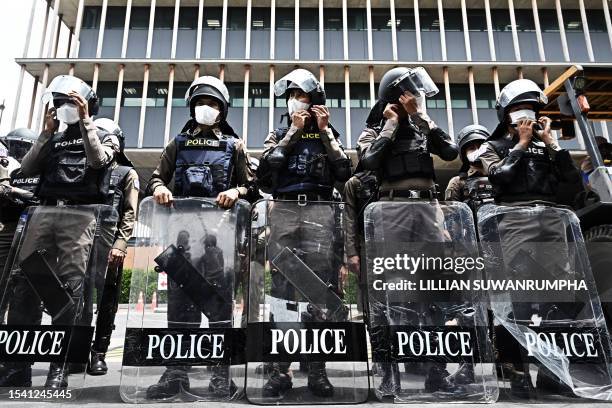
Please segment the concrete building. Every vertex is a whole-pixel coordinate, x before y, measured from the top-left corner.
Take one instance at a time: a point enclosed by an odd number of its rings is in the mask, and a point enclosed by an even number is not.
[[[280,124],[286,101],[275,98],[272,91],[273,82],[298,65],[312,71],[324,82],[334,126],[339,130],[345,147],[353,149],[377,93],[376,84],[386,70],[397,65],[425,66],[440,88],[440,94],[426,101],[429,115],[453,136],[465,125],[476,122],[492,128],[496,125],[495,100],[500,89],[511,80],[525,76],[545,86],[570,65],[612,66],[612,29],[609,0],[149,0],[32,0],[32,15],[37,8],[45,8],[44,42],[38,51],[31,49],[27,35],[24,55],[15,61],[22,66],[17,98],[31,98],[28,126],[41,129],[43,108],[38,100],[43,88],[55,75],[72,73],[93,84],[101,99],[100,116],[116,119],[125,132],[129,152],[144,176],[156,161],[164,144],[180,131],[189,114],[183,98],[188,85],[196,76],[208,74],[221,76],[229,88],[231,99],[229,119],[252,153],[260,151],[267,132]],[[609,137],[612,126],[595,122],[596,133]],[[22,89],[23,77],[27,74],[35,77],[33,89]],[[581,149],[581,137],[562,143],[577,151]],[[64,37],[69,43],[65,53],[60,54],[58,44]]]

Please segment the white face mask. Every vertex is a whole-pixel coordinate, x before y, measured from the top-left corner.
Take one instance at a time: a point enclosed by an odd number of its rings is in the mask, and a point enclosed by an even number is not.
[[[294,98],[290,98],[287,102],[288,112],[290,116],[295,112],[302,110],[306,110],[310,108],[310,104],[302,102]]]
[[[480,149],[469,152],[469,153],[466,154],[466,156],[469,162],[473,164],[477,164],[481,163],[480,157],[481,153],[482,153]]]
[[[210,106],[207,105],[195,106],[195,119],[199,124],[206,125],[210,126],[216,123],[218,116],[219,118],[220,111]]]
[[[58,120],[67,124],[73,124],[78,122],[80,118],[77,107],[73,104],[69,103],[65,103],[56,110],[57,118]]]
[[[511,124],[517,124],[519,121],[524,120],[529,120],[536,121],[536,116],[535,111],[528,109],[523,109],[513,112],[509,113]]]

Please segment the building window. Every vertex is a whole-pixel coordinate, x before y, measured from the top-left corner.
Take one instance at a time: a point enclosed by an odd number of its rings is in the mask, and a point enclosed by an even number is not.
[[[487,31],[486,14],[485,9],[476,9],[468,8],[467,13],[468,25],[469,31]]]
[[[271,13],[269,8],[259,7],[253,7],[251,13],[251,20],[252,30],[269,30],[271,27]]]
[[[535,31],[535,23],[532,9],[515,9],[515,19],[517,31],[530,32]]]
[[[556,10],[550,9],[538,9],[538,15],[540,23],[541,31],[544,32],[559,32],[558,20]]]
[[[607,27],[603,10],[595,9],[597,10],[589,9],[587,15],[588,24],[590,32],[607,32]]]
[[[106,29],[124,29],[125,19],[126,7],[113,6],[107,8],[107,12],[105,24]]]
[[[481,109],[495,109],[496,101],[495,89],[492,84],[476,84],[475,86],[476,104],[476,108]]]
[[[185,95],[191,84],[190,82],[175,82],[173,85],[173,90],[172,107],[186,107],[187,103],[185,100]]]
[[[123,87],[122,96],[121,106],[130,107],[137,107],[141,106],[142,96],[142,82],[126,82]]]
[[[465,84],[450,84],[451,92],[451,107],[454,109],[471,109],[470,97],[469,86]]]
[[[562,13],[564,22],[565,30],[569,32],[582,32],[583,30],[581,15],[579,10],[575,9],[562,9]]]
[[[371,12],[372,22],[372,30],[379,31],[386,31],[391,30],[391,17],[389,8],[372,8]]]
[[[295,29],[295,12],[293,8],[276,8],[276,30],[280,31],[284,30],[287,31],[291,31]]]
[[[199,12],[199,8],[193,7],[180,7],[179,14],[179,29],[186,29],[195,30],[197,29],[197,25]]]
[[[100,107],[115,107],[116,103],[116,99],[117,83],[115,82],[99,82],[98,84],[97,93],[96,91],[99,101]]]
[[[410,9],[406,9],[398,8],[396,11],[396,26],[398,30],[403,31],[415,31],[415,19],[414,10]]]
[[[421,31],[440,31],[440,21],[438,13],[438,9],[425,8],[419,10],[419,22],[421,26]],[[451,22],[453,18],[446,16],[447,12],[452,14],[452,10],[444,10],[444,30],[451,31],[449,27],[446,24],[447,21]]]
[[[303,31],[318,31],[319,25],[318,12],[318,8],[300,8],[299,12],[300,30]]]
[[[154,29],[167,30],[172,30],[174,22],[174,7],[156,7],[155,12]]]
[[[149,23],[150,12],[150,8],[146,7],[132,7],[131,13],[130,24],[130,29],[148,29]]]
[[[365,83],[353,83],[350,87],[350,108],[371,108],[370,91],[369,84]]]
[[[455,32],[463,30],[462,13],[460,9],[444,9],[444,24],[445,32]],[[421,28],[427,31],[435,31],[439,30],[439,25],[438,14],[437,9],[427,9],[427,17],[426,21],[431,25],[425,29],[422,22],[421,24]],[[420,16],[424,15],[420,11]]]
[[[432,97],[426,99],[426,103],[427,109],[446,109],[446,100],[444,88],[444,84],[436,84],[440,92]]]
[[[82,29],[98,29],[100,24],[101,15],[102,7],[96,6],[84,6]]]
[[[493,31],[512,31],[509,10],[505,8],[503,9],[491,9],[491,13],[492,27]]]
[[[352,31],[362,31],[367,30],[367,26],[366,9],[347,8],[347,30]]]
[[[325,83],[326,99],[326,106],[330,108],[341,108],[345,107],[345,89],[343,83],[333,83],[329,84]]]
[[[265,108],[269,107],[269,83],[251,83],[249,86],[249,107],[254,108]]]
[[[324,29],[331,31],[340,31],[343,29],[342,14],[342,8],[324,8]]]
[[[203,29],[212,30],[221,29],[222,19],[222,7],[205,7],[203,13]]]
[[[229,92],[230,100],[229,102],[231,107],[235,108],[244,107],[244,83],[227,83],[225,84],[227,87]]]
[[[247,12],[246,8],[240,7],[228,7],[227,28],[229,30],[239,30],[244,31],[246,28],[246,12]]]

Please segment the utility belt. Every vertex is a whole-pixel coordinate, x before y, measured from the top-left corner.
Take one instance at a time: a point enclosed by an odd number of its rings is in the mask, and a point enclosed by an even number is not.
[[[332,194],[325,194],[314,192],[304,192],[300,193],[294,192],[288,192],[286,193],[280,193],[274,198],[282,200],[293,200],[301,202],[312,201],[332,201]]]
[[[47,198],[49,199],[45,199],[41,200],[41,205],[48,206],[53,206],[60,207],[67,206],[84,205],[93,204],[91,203],[86,203],[78,201],[65,199],[55,199]]]
[[[380,191],[379,198],[386,198],[392,200],[395,198],[423,199],[428,199],[432,200],[437,198],[437,191],[435,187],[431,189],[425,190],[399,190],[395,189]]]

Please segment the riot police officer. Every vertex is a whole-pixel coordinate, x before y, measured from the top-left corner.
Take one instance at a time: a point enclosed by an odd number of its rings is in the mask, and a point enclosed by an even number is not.
[[[91,116],[96,115],[98,110],[98,97],[89,85],[74,76],[63,75],[54,78],[43,95],[43,103],[53,102],[45,117],[44,129],[35,143],[22,160],[21,171],[24,176],[33,177],[40,174],[40,182],[37,192],[43,206],[62,206],[54,212],[60,214],[64,205],[97,204],[104,203],[108,187],[107,180],[120,147],[117,137],[99,130],[94,124]],[[47,218],[44,212],[35,215],[29,222],[37,226],[26,233],[19,254],[20,261],[37,250],[44,249],[57,255],[56,274],[73,300],[71,308],[59,317],[53,319],[53,324],[73,325],[79,320],[83,309],[83,299],[85,279],[95,234],[96,224],[93,214],[65,209],[66,215]],[[40,324],[42,314],[39,303],[32,300],[38,298],[24,278],[15,281],[14,294],[9,302],[8,325]],[[31,386],[32,367],[26,363],[15,363],[0,376],[0,386]],[[63,388],[68,386],[68,370],[64,363],[51,362],[44,387]],[[61,122],[67,127],[62,131],[58,131]]]
[[[227,122],[229,102],[229,93],[226,86],[217,77],[203,76],[196,79],[190,86],[186,94],[186,99],[190,112],[190,117],[183,129],[164,149],[160,162],[150,178],[147,189],[157,203],[171,207],[174,196],[186,197],[190,196],[215,198],[220,208],[231,208],[239,198],[249,199],[257,192],[248,156],[244,144]],[[201,312],[179,287],[170,282],[168,290],[168,317],[169,327],[199,327],[201,322]],[[181,388],[189,390],[188,366],[167,368],[157,384],[150,386],[146,396],[150,399],[166,399],[178,394]],[[236,385],[229,379],[229,366],[214,366],[209,389],[222,398],[235,393]],[[174,187],[172,191],[167,187],[174,178]],[[222,320],[229,321],[232,316],[224,316]]]
[[[313,74],[303,69],[296,69],[275,83],[275,95],[286,99],[288,112],[288,126],[275,129],[265,139],[263,152],[257,174],[260,187],[264,192],[273,194],[274,199],[298,201],[331,201],[335,182],[347,182],[351,172],[350,160],[342,148],[338,133],[330,123],[330,112],[326,106],[325,91]],[[313,230],[295,217],[285,217],[290,225],[278,225],[272,222],[271,232],[280,246],[301,249],[303,253],[303,262],[310,266],[323,281],[338,283],[338,268],[334,267],[334,256],[331,244],[320,252],[311,247],[317,244],[311,240],[334,242],[335,213],[326,209],[313,207],[313,212],[320,211],[311,222],[321,225]],[[263,388],[263,397],[277,397],[293,386],[289,371],[290,363],[272,363],[269,372],[269,379]],[[324,362],[309,362],[308,387],[313,394],[322,397],[332,397],[334,390],[328,379]],[[272,296],[282,299],[295,300],[295,288],[277,271],[272,271]],[[272,207],[270,218],[280,217]]]
[[[108,369],[105,360],[105,356],[109,346],[121,291],[121,284],[123,265],[127,250],[128,242],[132,233],[136,217],[139,193],[139,178],[131,162],[124,153],[125,139],[121,128],[112,120],[105,118],[98,118],[93,123],[102,131],[117,136],[120,143],[120,149],[110,177],[110,185],[107,203],[115,208],[119,217],[117,230],[112,240],[112,248],[110,254],[100,251],[93,256],[108,257],[109,265],[105,274],[97,273],[89,284],[89,292],[95,287],[97,294],[98,303],[95,336],[92,344],[90,361],[87,367],[87,373],[91,375],[105,375]],[[87,302],[88,312],[85,318],[88,324],[91,320],[91,302]]]
[[[436,94],[438,89],[424,69],[420,67],[412,69],[399,67],[390,70],[382,76],[379,86],[379,99],[369,114],[365,128],[359,137],[358,144],[363,153],[360,163],[364,169],[376,172],[379,183],[379,200],[386,201],[433,200],[437,197],[432,154],[438,155],[442,160],[451,161],[457,157],[458,150],[448,134],[438,126],[425,112],[425,98]],[[398,206],[386,209],[391,212],[381,229],[398,242],[440,242],[444,239],[438,226],[440,221],[434,207],[417,207],[413,210],[420,213],[406,216],[404,207]],[[439,327],[444,325],[444,312],[435,305],[427,305],[425,300],[391,306],[380,304],[370,298],[371,311],[370,322],[372,327],[383,327],[389,324],[388,320],[396,311],[407,310],[410,317],[399,317],[401,324],[420,325],[415,316],[424,316],[429,323]],[[400,392],[399,370],[397,364],[382,362],[378,366],[382,372],[382,380],[378,391],[382,397],[394,397]],[[444,363],[432,363],[426,371],[425,388],[428,393],[440,390],[452,391],[454,385],[445,379],[449,376]],[[370,338],[379,336],[374,332]]]
[[[10,132],[4,137],[0,138],[0,152],[0,273],[2,277],[0,287],[4,287],[8,280],[9,270],[4,271],[6,265],[11,265],[13,260],[10,251],[20,214],[30,205],[37,205],[38,201],[34,195],[39,181],[39,176],[29,177],[24,177],[19,168],[22,159],[37,138],[34,132],[26,128],[20,128]],[[0,322],[4,323],[7,302],[12,288],[5,288],[5,295],[0,310]]]
[[[462,167],[459,175],[452,178],[449,182],[445,192],[445,200],[465,202],[476,212],[480,205],[493,201],[493,194],[492,187],[484,171],[479,156],[482,151],[480,148],[484,142],[491,135],[485,126],[475,124],[464,127],[459,133],[457,137],[457,143],[460,151],[460,155],[462,162]]]
[[[496,106],[499,124],[483,146],[479,157],[493,187],[496,202],[505,206],[534,206],[539,205],[556,206],[559,182],[577,185],[581,183],[580,174],[570,155],[569,151],[560,147],[551,129],[551,119],[538,113],[547,102],[547,98],[537,84],[528,79],[518,79],[505,86],[500,93]],[[500,238],[505,262],[518,255],[521,247],[531,242],[555,242],[554,251],[542,246],[535,255],[539,264],[547,270],[562,269],[568,264],[570,255],[564,246],[566,223],[554,212],[545,213],[536,220],[526,217],[519,211],[506,213],[499,222],[499,229],[505,234]],[[536,304],[523,301],[512,303],[512,316],[498,317],[530,321],[532,314],[539,313],[543,319],[570,319],[576,316],[576,303],[566,302],[556,305],[545,303]],[[527,398],[534,392],[526,353],[523,349],[519,361],[515,361],[510,380],[512,392],[516,397]],[[537,379],[537,388],[572,394],[567,386],[542,366]]]

